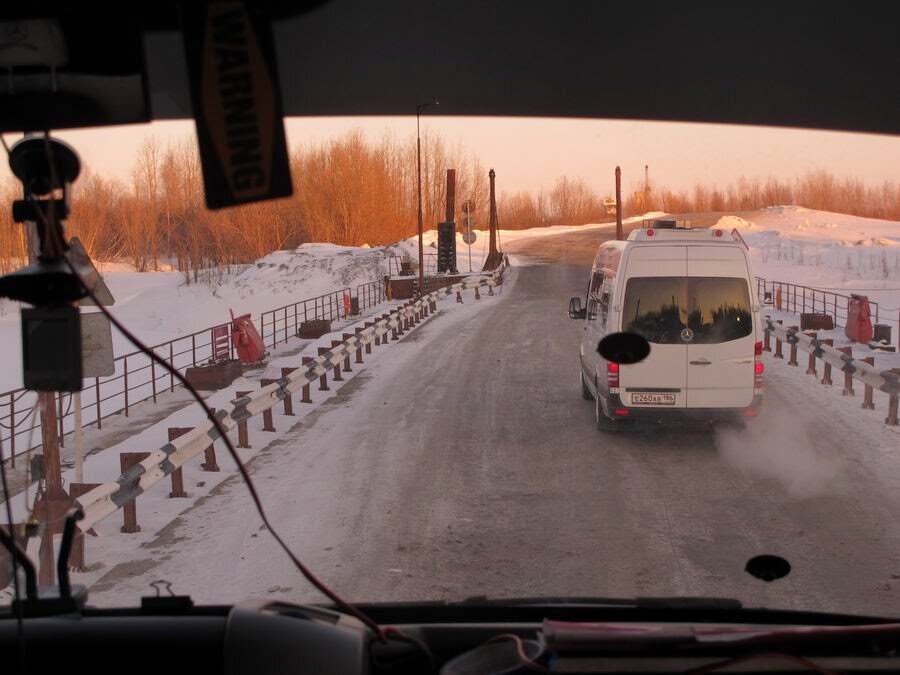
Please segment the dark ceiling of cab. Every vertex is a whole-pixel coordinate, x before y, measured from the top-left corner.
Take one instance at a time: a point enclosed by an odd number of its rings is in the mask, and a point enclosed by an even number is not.
[[[556,116],[766,124],[900,134],[900,3],[636,2],[602,2],[598,0],[452,0],[331,0],[327,2],[271,2],[285,115],[356,115],[413,114],[417,103],[439,98],[440,114]],[[134,10],[136,2],[94,8],[75,3],[61,15],[69,38],[73,53],[101,70],[132,61],[135,47],[127,35],[148,31],[146,49],[153,117],[161,120],[191,116],[175,3],[144,3],[143,17],[128,20],[115,14]],[[16,2],[18,15],[57,16],[59,11]],[[115,25],[126,27],[117,38]]]

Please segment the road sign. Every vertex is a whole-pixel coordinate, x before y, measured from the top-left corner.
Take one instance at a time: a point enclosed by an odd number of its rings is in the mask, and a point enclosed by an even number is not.
[[[474,213],[475,209],[475,204],[474,200],[466,200],[462,206],[462,210],[464,214]]]
[[[94,265],[80,241],[77,237],[72,237],[69,241],[69,250],[66,256],[78,272],[85,283],[104,306],[114,305],[115,300],[104,280]],[[85,297],[77,303],[81,306],[89,305],[94,306],[94,301],[89,297]]]
[[[475,243],[476,239],[476,233],[473,231],[468,231],[464,233],[462,237],[464,242],[469,245]]]
[[[115,371],[113,348],[110,323],[106,316],[100,312],[81,313],[82,361],[82,378],[89,378],[114,375]]]

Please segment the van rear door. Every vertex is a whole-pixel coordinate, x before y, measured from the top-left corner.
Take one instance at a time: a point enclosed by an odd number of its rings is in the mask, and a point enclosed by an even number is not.
[[[687,249],[683,246],[635,246],[628,256],[624,278],[625,282],[621,305],[621,330],[640,334],[651,343],[651,353],[643,362],[620,367],[619,388],[622,404],[627,407],[682,408],[686,407],[687,363],[687,346],[680,336],[687,317],[687,296],[685,290],[685,279],[687,271]]]
[[[752,308],[748,265],[742,251],[736,247],[722,246],[688,246],[688,327],[693,335],[687,346],[687,406],[693,408],[722,408],[750,406],[753,400],[755,331]]]

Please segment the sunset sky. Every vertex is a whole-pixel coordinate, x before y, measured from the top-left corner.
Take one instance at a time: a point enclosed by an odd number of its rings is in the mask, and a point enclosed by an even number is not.
[[[622,166],[624,190],[634,189],[642,178],[644,163],[649,164],[651,181],[676,189],[689,188],[698,182],[723,186],[743,176],[790,178],[809,169],[825,168],[840,176],[853,176],[871,184],[900,179],[900,138],[872,135],[755,127],[657,122],[516,118],[460,118],[425,114],[422,119],[423,127],[440,133],[450,142],[458,141],[479,156],[486,167],[496,168],[500,192],[551,186],[556,177],[565,174],[584,178],[603,194],[612,193],[614,165]],[[152,134],[164,142],[194,135],[192,122],[166,122],[95,130],[61,132],[57,135],[73,144],[85,163],[101,173],[126,178],[141,141]],[[399,137],[415,134],[415,117],[347,117],[343,118],[292,118],[285,121],[289,143],[317,143],[359,127],[374,140],[387,131]],[[9,175],[5,161],[0,174]],[[8,133],[8,142],[16,140]]]

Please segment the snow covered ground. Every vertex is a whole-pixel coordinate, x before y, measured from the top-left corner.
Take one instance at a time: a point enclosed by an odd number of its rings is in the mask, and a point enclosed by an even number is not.
[[[140,572],[142,550],[166,540],[167,525],[175,521],[184,510],[206,497],[237,471],[221,443],[216,444],[217,458],[221,471],[216,473],[205,472],[199,467],[201,460],[195,459],[184,466],[184,484],[189,495],[188,499],[168,499],[168,481],[164,481],[139,498],[137,518],[143,530],[139,534],[123,535],[119,532],[122,516],[120,511],[96,525],[97,538],[87,537],[87,572],[73,575],[73,582],[91,585],[110,571],[110,566],[96,563],[103,560],[121,564],[127,570],[129,561],[138,561],[131,573]],[[379,368],[394,368],[411,360],[422,348],[403,348],[406,344],[417,340],[418,327],[398,343],[375,347],[364,365],[353,365],[352,371],[343,373],[344,382],[336,382],[329,376],[329,392],[319,393],[314,385],[311,389],[313,404],[300,403],[300,395],[294,395],[294,418],[281,416],[281,405],[276,406],[274,415],[277,432],[264,432],[262,416],[251,418],[248,423],[252,448],[238,451],[242,462],[247,462],[271,445],[277,445],[288,429],[296,426],[358,377],[369,380]],[[103,482],[115,480],[120,474],[119,453],[124,451],[153,450],[166,443],[168,427],[194,425],[202,420],[203,414],[197,405],[179,405],[170,415],[128,435],[119,442],[89,457],[85,464],[85,482]],[[342,332],[352,329],[352,323],[315,341],[292,339],[275,351],[266,368],[248,373],[225,390],[212,394],[207,400],[212,407],[226,407],[235,396],[234,391],[259,389],[261,376],[278,376],[280,367],[299,365],[303,356],[316,356],[318,346],[331,347],[331,339],[339,339]],[[464,292],[464,302],[461,306],[448,297],[438,304],[441,314],[450,314],[450,320],[441,320],[442,329],[455,325],[497,301],[514,281],[515,275],[510,273],[504,286],[492,297],[486,294],[476,303],[472,291]],[[24,517],[28,495],[14,496],[13,505],[17,520]],[[105,599],[114,602],[122,601],[115,573],[105,584],[117,591]],[[74,470],[63,473],[64,482],[75,481]],[[104,603],[103,584],[94,600]]]
[[[896,332],[897,310],[900,305],[900,222],[871,219],[792,206],[779,206],[760,210],[749,221],[737,216],[724,216],[716,226],[728,230],[737,228],[752,250],[754,268],[757,275],[770,280],[779,280],[845,294],[860,293],[879,303],[885,311],[885,319],[892,321]]]

